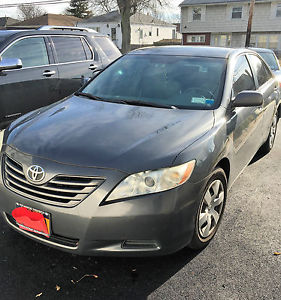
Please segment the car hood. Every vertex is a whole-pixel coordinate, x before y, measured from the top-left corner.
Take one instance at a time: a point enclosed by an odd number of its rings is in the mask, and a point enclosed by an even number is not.
[[[171,166],[176,156],[184,149],[193,143],[212,128],[214,122],[213,111],[167,109],[128,105],[90,100],[82,97],[73,96],[49,107],[40,109],[23,117],[12,123],[8,130],[6,144],[22,152],[63,163],[82,166],[118,169],[130,173],[145,170]]]

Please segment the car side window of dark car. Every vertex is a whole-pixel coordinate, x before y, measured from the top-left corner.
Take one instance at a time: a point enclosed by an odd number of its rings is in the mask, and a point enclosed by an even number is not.
[[[247,60],[245,56],[244,55],[239,57],[236,63],[234,71],[233,80],[233,97],[236,97],[239,92],[246,90],[256,90],[256,88],[253,75],[251,69]]]
[[[272,75],[265,63],[258,57],[255,55],[248,55],[253,71],[257,79],[259,86],[261,86],[265,83],[272,78]]]
[[[93,58],[93,54],[88,44],[85,40],[86,39],[82,38],[81,39],[83,46],[86,56],[87,61],[88,60],[92,60]]]
[[[52,38],[56,52],[58,61],[58,63],[64,63],[73,62],[84,61],[92,59],[92,53],[89,47],[86,42],[82,42],[83,39],[79,38],[81,37],[58,36],[52,36]]]
[[[21,39],[15,42],[2,53],[2,58],[17,58],[22,60],[23,68],[27,67],[31,67],[47,65],[49,64],[49,60],[46,46],[45,41],[43,37],[31,37],[27,38]]]

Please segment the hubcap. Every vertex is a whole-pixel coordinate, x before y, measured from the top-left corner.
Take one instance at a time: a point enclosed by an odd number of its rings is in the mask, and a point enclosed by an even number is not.
[[[199,232],[202,237],[206,238],[211,235],[217,226],[221,216],[223,207],[224,197],[225,196],[223,183],[219,180],[214,180],[211,184],[206,192],[200,209],[199,222]]]
[[[275,114],[273,121],[270,131],[269,141],[270,147],[271,148],[273,147],[276,133],[277,127],[277,117]]]

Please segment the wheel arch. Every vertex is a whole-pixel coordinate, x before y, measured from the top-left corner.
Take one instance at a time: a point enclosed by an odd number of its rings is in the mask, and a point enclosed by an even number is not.
[[[229,181],[230,173],[230,162],[228,158],[225,157],[223,158],[219,161],[215,167],[216,168],[218,168],[219,167],[223,169],[226,175],[227,179],[227,181]]]

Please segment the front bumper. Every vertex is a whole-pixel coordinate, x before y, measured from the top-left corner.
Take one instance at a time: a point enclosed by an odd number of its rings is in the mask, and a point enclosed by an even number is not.
[[[32,158],[32,163],[40,164],[48,171],[48,166],[52,165],[56,172],[72,172],[78,175],[96,175],[102,173],[106,180],[101,186],[78,205],[71,207],[62,207],[28,198],[9,190],[5,185],[3,179],[3,170],[1,170],[0,195],[0,209],[5,220],[15,230],[28,237],[44,244],[71,253],[83,255],[117,255],[133,256],[160,255],[172,253],[184,247],[190,242],[193,233],[197,206],[202,196],[205,181],[195,184],[189,183],[172,190],[160,193],[147,195],[104,205],[103,201],[106,196],[125,175],[119,171],[72,166],[68,166],[38,158]],[[11,215],[17,203],[42,211],[50,213],[51,217],[51,227],[52,235],[50,239],[35,235],[18,228]]]

